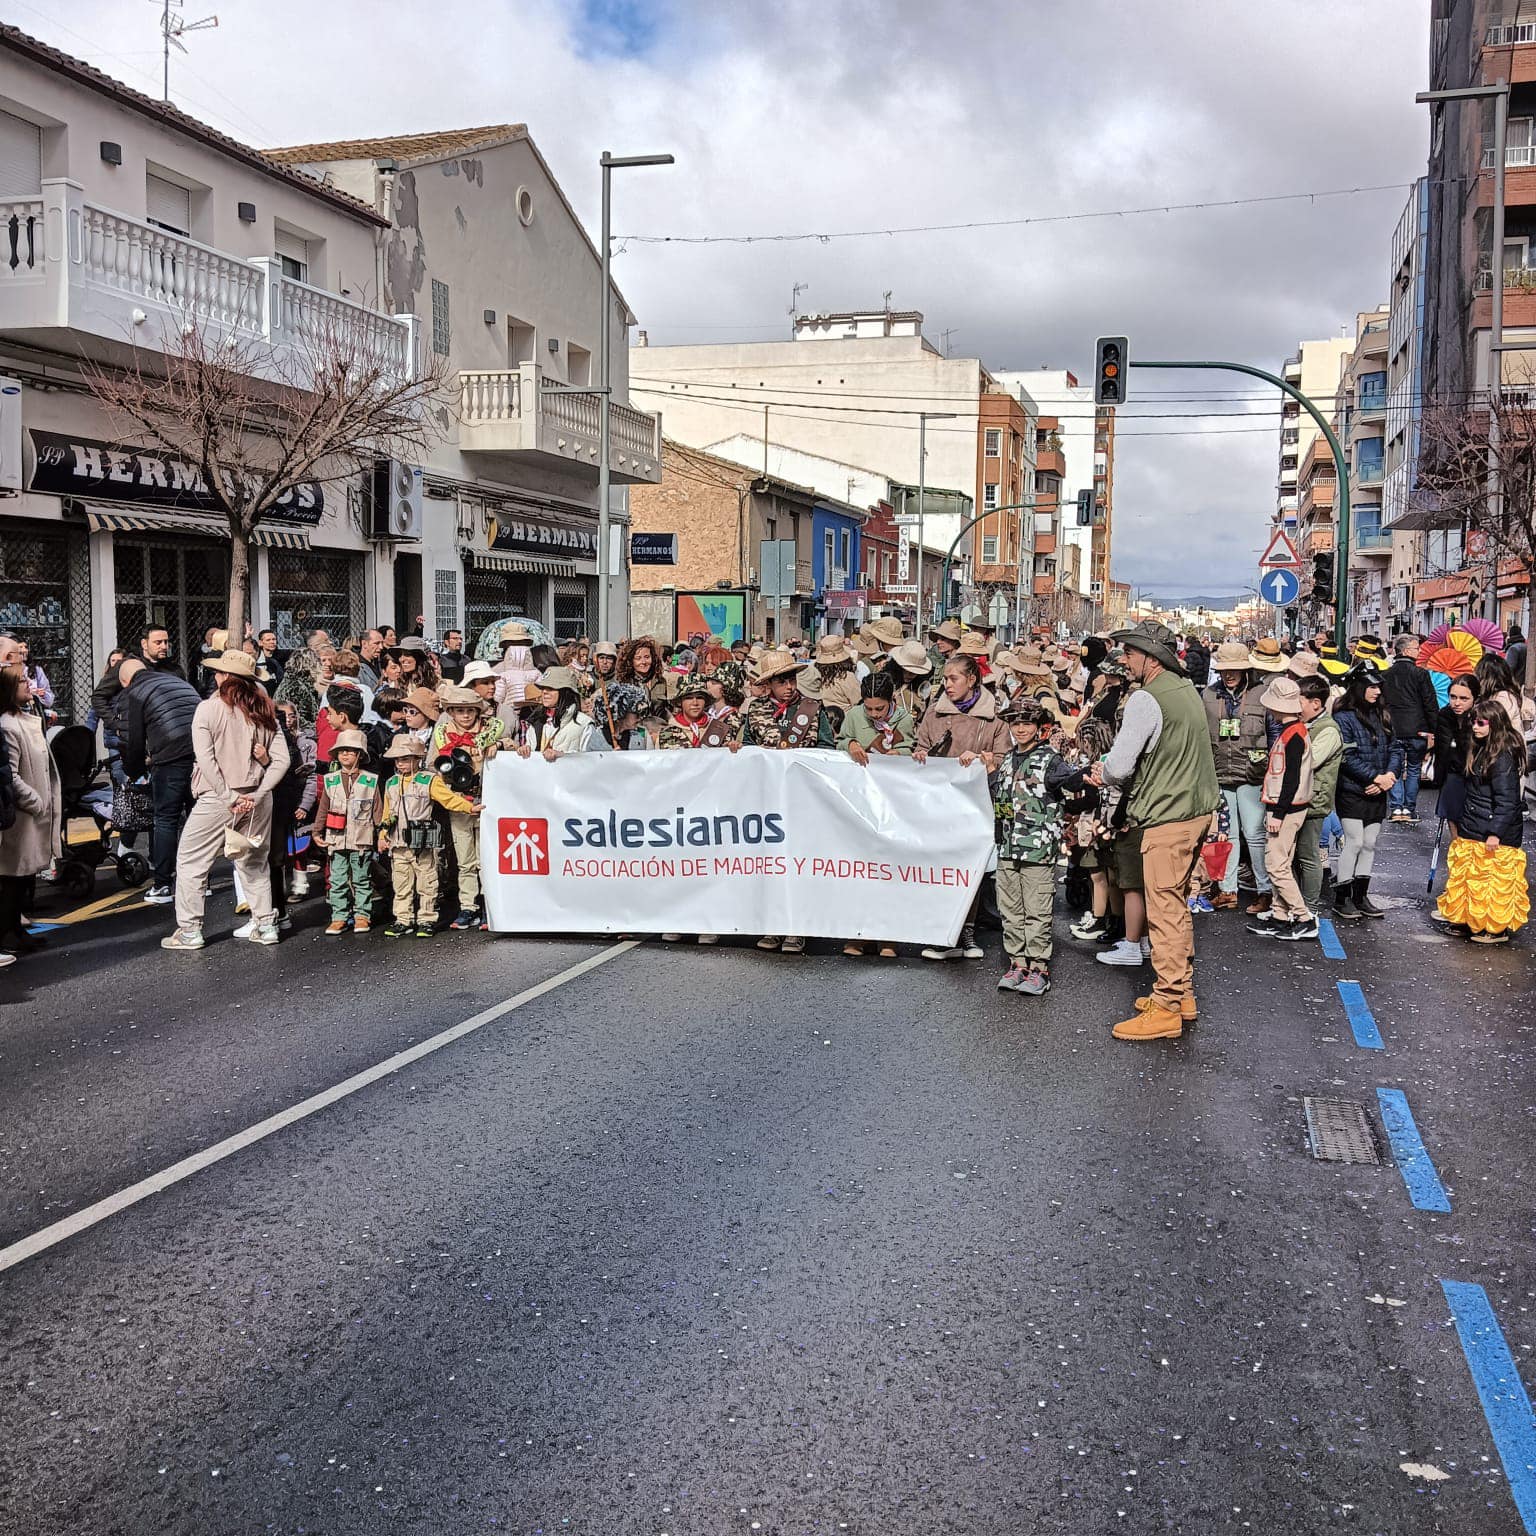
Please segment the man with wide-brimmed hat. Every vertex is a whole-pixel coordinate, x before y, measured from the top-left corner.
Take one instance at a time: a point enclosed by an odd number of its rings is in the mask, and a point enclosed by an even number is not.
[[[1193,965],[1194,931],[1186,893],[1198,851],[1220,797],[1205,713],[1198,693],[1181,672],[1172,631],[1156,621],[1145,620],[1110,635],[1126,649],[1126,665],[1140,686],[1127,700],[1122,726],[1106,760],[1094,770],[1094,782],[1129,786],[1126,821],[1141,832],[1141,859],[1155,986],[1144,1008],[1113,1026],[1116,1039],[1143,1040],[1178,1037],[1185,1017],[1194,1015]]]
[[[926,647],[914,638],[904,641],[887,654],[883,669],[891,676],[895,686],[895,704],[910,714],[915,721],[920,719],[937,686],[934,677],[934,664]]]
[[[928,635],[928,644],[935,667],[941,668],[947,659],[958,651],[964,633],[957,619],[950,617],[930,629]]]
[[[385,931],[387,937],[431,937],[437,929],[439,892],[438,859],[442,841],[441,824],[434,819],[432,807],[438,805],[448,812],[473,815],[480,809],[473,800],[450,789],[439,775],[424,769],[426,747],[409,732],[397,735],[384,754],[395,770],[384,784],[378,849],[390,855],[393,897],[393,921]]]
[[[1287,660],[1275,649],[1260,660],[1240,641],[1223,641],[1211,657],[1211,681],[1202,694],[1218,781],[1225,804],[1232,848],[1211,905],[1218,910],[1234,909],[1239,905],[1238,880],[1241,844],[1246,841],[1256,886],[1255,899],[1247,910],[1249,916],[1261,916],[1269,910],[1272,900],[1271,884],[1265,868],[1265,818],[1261,787],[1269,746],[1266,713],[1261,701],[1267,675],[1283,672]]]

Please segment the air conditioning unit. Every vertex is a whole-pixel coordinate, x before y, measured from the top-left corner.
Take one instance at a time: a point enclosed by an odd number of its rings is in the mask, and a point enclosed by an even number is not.
[[[420,468],[391,460],[375,460],[367,481],[369,537],[377,540],[420,541],[423,529],[423,473]]]
[[[858,572],[856,580],[856,585],[859,590],[866,590],[872,588],[874,584],[873,578],[869,572]]]

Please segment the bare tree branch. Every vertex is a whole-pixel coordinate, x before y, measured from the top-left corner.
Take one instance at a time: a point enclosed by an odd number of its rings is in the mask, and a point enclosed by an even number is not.
[[[232,545],[228,628],[240,635],[245,619],[249,544],[259,522],[304,487],[348,482],[375,459],[423,460],[439,435],[431,409],[447,387],[444,361],[434,356],[427,367],[400,372],[375,338],[328,323],[303,347],[277,349],[263,342],[229,342],[189,322],[165,337],[159,350],[141,348],[125,368],[87,367],[85,380],[122,441],[182,459],[198,469],[207,495],[225,514]]]

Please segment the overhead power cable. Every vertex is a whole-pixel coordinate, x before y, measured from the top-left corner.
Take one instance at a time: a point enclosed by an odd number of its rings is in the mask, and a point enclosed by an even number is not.
[[[825,244],[835,240],[994,229],[1170,213],[1330,199],[1390,191],[1407,192],[1414,183],[1394,183],[1226,199],[1148,205],[1136,207],[915,226],[896,226],[850,230],[720,235],[618,234],[615,239],[624,243],[701,245],[816,242]]]

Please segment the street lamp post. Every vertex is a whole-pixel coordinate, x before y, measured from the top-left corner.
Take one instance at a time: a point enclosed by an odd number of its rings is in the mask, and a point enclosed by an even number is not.
[[[611,564],[610,497],[611,331],[612,309],[611,282],[611,172],[615,168],[674,164],[673,155],[614,156],[605,150],[601,156],[601,320],[599,334],[599,486],[597,571],[598,575],[597,639],[609,639]]]
[[[1499,549],[1498,531],[1502,520],[1502,475],[1500,461],[1499,393],[1502,382],[1504,271],[1503,256],[1506,215],[1505,170],[1510,83],[1503,81],[1484,85],[1416,93],[1416,103],[1433,104],[1447,101],[1492,99],[1494,106],[1494,181],[1491,238],[1491,289],[1490,342],[1486,377],[1488,393],[1489,435],[1486,483],[1491,529],[1492,570],[1486,597],[1486,617],[1498,621]]]
[[[919,412],[920,434],[920,462],[919,469],[916,580],[916,619],[915,638],[921,641],[924,637],[926,627],[923,582],[924,530],[926,475],[926,425],[928,420],[956,419],[958,413]]]

